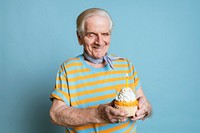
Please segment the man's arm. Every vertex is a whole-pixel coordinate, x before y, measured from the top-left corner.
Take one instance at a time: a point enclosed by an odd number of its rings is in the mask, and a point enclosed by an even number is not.
[[[112,107],[113,102],[112,102],[108,104],[99,105],[98,108],[76,108],[68,106],[62,101],[60,100],[54,99],[50,111],[50,116],[53,123],[62,126],[69,127],[80,126],[89,124],[94,123],[116,123],[117,120],[120,119],[125,121],[127,113],[120,110],[116,109]]]
[[[142,87],[140,87],[136,92],[136,96],[139,103],[137,113],[136,111],[136,116],[132,118],[133,121],[142,119],[143,120],[147,117],[151,115],[152,109],[151,105],[144,94],[143,89],[142,91]]]

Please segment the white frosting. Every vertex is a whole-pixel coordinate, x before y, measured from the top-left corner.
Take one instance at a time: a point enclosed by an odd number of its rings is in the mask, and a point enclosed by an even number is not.
[[[122,101],[129,102],[137,100],[136,99],[135,95],[131,88],[123,88],[116,97],[116,100],[118,101]]]

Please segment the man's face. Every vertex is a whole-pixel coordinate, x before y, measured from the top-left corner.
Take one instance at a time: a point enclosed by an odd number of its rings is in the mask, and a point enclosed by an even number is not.
[[[107,52],[109,47],[110,41],[110,31],[109,27],[110,27],[109,23],[109,19],[105,17],[97,16],[93,16],[88,18],[87,18],[85,22],[85,29],[84,33],[80,36],[79,37],[79,42],[81,45],[82,43],[85,50],[91,57],[96,58],[102,58]]]

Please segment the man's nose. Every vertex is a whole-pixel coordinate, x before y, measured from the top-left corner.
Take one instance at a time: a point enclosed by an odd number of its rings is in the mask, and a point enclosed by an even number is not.
[[[96,44],[102,45],[104,41],[103,42],[103,38],[101,34],[98,34],[95,41]]]

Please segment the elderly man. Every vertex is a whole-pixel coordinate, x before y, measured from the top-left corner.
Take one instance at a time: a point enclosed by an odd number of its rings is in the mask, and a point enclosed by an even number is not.
[[[83,54],[77,56],[69,59],[62,64],[57,74],[55,88],[51,96],[52,101],[52,106],[50,110],[50,116],[53,123],[66,127],[66,132],[75,133],[73,132],[88,133],[98,133],[96,132],[108,133],[112,132],[117,133],[131,133],[136,132],[136,126],[134,126],[136,121],[148,117],[151,113],[151,106],[145,96],[141,87],[139,79],[132,63],[128,60],[124,58],[115,56],[108,53],[110,43],[112,27],[112,20],[106,11],[98,8],[94,8],[83,11],[77,18],[77,35],[79,44],[83,46]],[[128,86],[135,92],[138,102],[138,109],[135,116],[127,117],[127,112],[122,110],[116,109],[113,102],[117,94],[122,88],[126,86],[126,72],[128,75]]]

